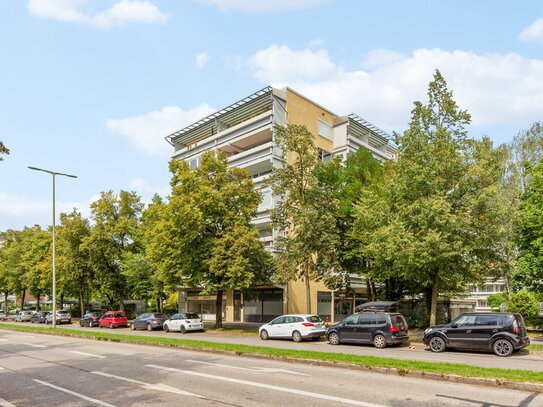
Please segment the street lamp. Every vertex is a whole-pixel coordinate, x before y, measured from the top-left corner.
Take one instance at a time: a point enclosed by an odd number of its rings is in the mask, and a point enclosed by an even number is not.
[[[55,262],[55,176],[60,175],[69,177],[73,178],[77,178],[77,176],[63,173],[55,172],[47,170],[29,166],[28,168],[32,170],[40,171],[48,173],[52,175],[53,179],[53,223],[52,246],[52,268],[53,294],[52,317],[52,324],[53,328],[56,328],[56,285]]]

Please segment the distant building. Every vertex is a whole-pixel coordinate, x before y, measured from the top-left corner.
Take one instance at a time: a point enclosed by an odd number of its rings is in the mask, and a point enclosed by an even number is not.
[[[347,158],[360,148],[365,148],[378,159],[384,161],[395,158],[398,150],[389,141],[387,134],[356,114],[340,116],[321,106],[289,88],[281,89],[266,87],[166,137],[174,148],[173,159],[187,161],[192,168],[199,167],[202,153],[209,150],[222,151],[227,154],[229,165],[247,169],[257,188],[261,189],[263,200],[253,221],[258,230],[267,250],[272,250],[275,232],[270,230],[270,210],[277,202],[270,189],[262,185],[274,167],[280,166],[280,151],[274,142],[274,125],[303,124],[315,136],[315,142],[321,153],[322,160],[327,162],[337,155]],[[255,287],[256,297],[246,299],[242,293],[231,291],[225,292],[225,307],[222,311],[226,321],[264,322],[284,313],[301,313],[306,311],[305,287],[302,281],[291,281],[286,286]],[[366,287],[359,275],[351,275],[351,292],[332,292],[322,283],[312,282],[312,310],[330,321],[339,320],[353,312],[356,305],[366,301]],[[199,289],[179,287],[179,309],[199,313],[206,319],[215,319],[215,296],[202,296]]]

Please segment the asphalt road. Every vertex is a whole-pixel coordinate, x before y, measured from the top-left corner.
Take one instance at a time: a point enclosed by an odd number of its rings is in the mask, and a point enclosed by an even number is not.
[[[99,331],[117,334],[152,336],[163,336],[216,342],[291,349],[298,349],[359,355],[367,355],[419,361],[460,363],[482,367],[543,371],[543,352],[536,352],[530,353],[526,351],[517,352],[506,358],[499,357],[489,352],[469,352],[448,350],[442,353],[433,353],[421,343],[415,343],[413,347],[404,346],[400,347],[388,347],[384,349],[378,349],[368,345],[352,345],[344,344],[336,346],[331,345],[323,339],[317,342],[307,341],[297,343],[287,340],[273,340],[263,341],[256,335],[249,335],[229,334],[210,331],[204,332],[190,332],[184,335],[177,332],[166,333],[162,331],[156,331],[148,332],[144,330],[133,331],[127,328],[118,328],[111,330],[107,328],[80,328],[78,324],[68,324],[60,326],[64,328],[89,331]],[[21,323],[25,325],[33,325],[28,323]]]
[[[534,407],[543,405],[543,394],[532,393],[386,375],[328,367],[314,366],[164,348],[6,331],[0,331],[0,406],[5,407],[63,407],[102,406],[106,407],[139,406],[297,406],[338,406],[393,407],[410,406],[433,407],[441,406]]]

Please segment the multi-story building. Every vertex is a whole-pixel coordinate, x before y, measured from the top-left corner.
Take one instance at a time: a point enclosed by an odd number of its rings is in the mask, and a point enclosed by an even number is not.
[[[270,228],[270,209],[274,207],[276,199],[263,183],[274,167],[280,166],[280,151],[274,142],[274,125],[298,124],[306,126],[315,137],[315,142],[321,153],[323,161],[329,161],[333,156],[340,155],[346,158],[361,148],[371,151],[376,158],[385,161],[394,158],[397,150],[389,141],[385,133],[357,115],[339,116],[289,88],[281,89],[266,87],[166,137],[175,150],[171,158],[187,161],[191,167],[198,167],[201,153],[211,149],[225,152],[228,157],[229,165],[247,169],[257,188],[262,188],[263,201],[258,209],[258,214],[253,220],[267,249],[272,250],[275,232]],[[300,281],[291,281],[285,286],[255,287],[251,297],[235,291],[226,292],[225,307],[222,311],[226,321],[262,322],[284,313],[295,313],[306,312],[305,285]],[[332,292],[321,283],[315,282],[311,284],[312,309],[330,321],[338,320],[353,312],[355,305],[366,300],[366,290],[360,276],[352,275],[351,292]],[[200,290],[187,287],[179,287],[179,303],[180,311],[186,310],[201,313],[204,319],[215,319],[215,296],[201,296]]]
[[[506,284],[505,279],[498,279],[486,278],[484,282],[480,284],[471,284],[467,286],[468,292],[464,298],[468,300],[474,301],[474,311],[479,312],[489,312],[491,309],[487,301],[489,296],[495,294],[506,292]]]

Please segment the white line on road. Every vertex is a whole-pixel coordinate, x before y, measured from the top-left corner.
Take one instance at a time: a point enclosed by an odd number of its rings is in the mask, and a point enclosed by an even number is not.
[[[16,407],[16,406],[9,402],[5,400],[0,398],[0,406],[3,407]]]
[[[305,376],[311,376],[309,375],[284,369],[273,368],[255,367],[243,367],[228,365],[221,364],[195,360],[190,360],[184,360],[188,362],[196,363],[215,366],[229,368],[239,370],[244,370],[256,372],[269,373],[284,373]]]
[[[0,338],[0,341],[8,341],[8,339],[6,339]]]
[[[181,390],[161,383],[155,384],[148,383],[141,381],[124,377],[111,374],[99,371],[92,371],[90,373],[106,377],[114,378],[120,380],[141,385],[146,389],[167,392],[176,394],[181,395],[190,396],[204,399],[208,399],[203,396]]]
[[[46,348],[46,346],[37,344],[25,343],[21,343],[21,344],[33,347],[40,348]]]
[[[213,375],[185,370],[161,366],[150,364],[144,366],[163,370],[207,378],[229,382],[279,391],[289,393],[305,396],[348,404],[366,407],[384,407],[386,406],[349,399],[321,394],[313,392],[293,389],[280,386],[271,385],[226,377]]]
[[[75,351],[69,351],[72,353],[81,355],[86,356],[98,358],[102,359],[106,358],[106,356],[93,354],[83,352]]]
[[[55,385],[36,379],[32,380],[34,381],[45,386],[47,386],[56,390],[61,391],[66,393],[94,403],[104,407],[117,407],[113,405],[84,395],[64,388]]]

